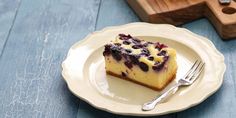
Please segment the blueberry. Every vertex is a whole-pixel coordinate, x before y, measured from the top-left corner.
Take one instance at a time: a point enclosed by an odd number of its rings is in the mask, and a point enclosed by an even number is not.
[[[159,62],[155,62],[154,65],[159,65],[161,63]]]
[[[122,76],[125,77],[126,77],[126,75],[123,71],[122,73]]]
[[[119,34],[119,39],[123,40],[127,40],[131,38],[132,38],[132,36],[128,34],[128,35],[123,34]]]
[[[156,62],[152,68],[152,69],[156,71],[160,71],[164,66],[164,62],[160,63],[161,62]]]
[[[120,37],[125,37],[127,35],[123,34],[119,34]]]
[[[152,70],[159,71],[164,67],[164,66],[167,61],[168,61],[169,57],[170,56],[166,56],[165,55],[164,60],[162,63],[158,62],[156,62],[152,68],[154,69]]]
[[[103,54],[103,56],[108,55],[110,55],[110,52],[111,44],[108,44],[104,46],[105,48]]]
[[[148,69],[148,65],[142,62],[141,62],[138,64],[142,71],[143,70],[145,72],[147,72],[149,68]]]
[[[136,45],[133,45],[132,48],[134,49],[138,49],[140,48]]]
[[[150,54],[149,50],[145,48],[143,50],[142,48],[140,55],[149,56]]]
[[[162,48],[166,48],[167,46],[163,44],[160,45],[161,50]]]
[[[133,67],[132,62],[128,61],[127,60],[124,64],[130,69]]]
[[[156,55],[160,56],[165,56],[167,52],[164,50],[163,50]]]
[[[130,61],[134,64],[138,64],[139,62],[139,60],[137,60],[141,57],[138,55],[129,55],[129,57]]]
[[[135,49],[139,49],[143,47],[143,45],[139,44],[135,45],[133,45],[132,48]]]
[[[136,38],[133,38],[133,41],[139,43],[142,41]]]
[[[118,46],[122,46],[121,45],[120,43],[114,43],[114,45]]]
[[[121,54],[120,56],[121,52],[120,49],[121,51],[121,49],[115,46],[112,46],[111,49],[111,54],[115,60],[116,59],[118,61],[120,61],[122,58]]]
[[[151,54],[147,53],[143,53],[143,52],[138,55],[143,56],[149,56]]]
[[[129,42],[131,41],[125,40],[124,39],[123,44],[128,45],[132,42]]]
[[[164,56],[163,60],[164,58],[164,62],[168,61],[169,57],[170,56]]]
[[[151,68],[156,71],[160,71],[163,67],[162,65],[155,65]]]
[[[156,45],[155,48],[159,50],[163,49],[161,48],[166,48],[167,46],[158,42],[154,45]]]
[[[148,45],[148,43],[144,43],[143,46],[143,47],[147,47]]]
[[[128,60],[128,56],[129,57],[127,53],[123,53],[121,54],[124,58],[124,59]]]
[[[148,53],[149,54],[150,53],[148,49],[146,48],[145,48],[140,52]]]
[[[117,60],[118,61],[119,61],[123,58],[117,53],[112,53],[113,58]]]
[[[125,52],[130,53],[133,51],[130,49],[125,49]]]
[[[155,57],[151,56],[147,58],[149,59],[147,60],[153,61],[155,59],[153,58]]]
[[[149,53],[149,50],[145,48],[140,51],[144,53]]]
[[[145,43],[144,42],[143,46],[146,47],[150,44],[153,44],[153,42],[149,42],[149,41]]]
[[[147,42],[143,44],[143,47],[146,47],[150,44],[148,43]]]

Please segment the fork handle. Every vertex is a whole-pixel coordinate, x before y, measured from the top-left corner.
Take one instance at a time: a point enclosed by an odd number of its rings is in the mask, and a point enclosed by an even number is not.
[[[180,86],[181,86],[181,83],[178,83],[176,84],[165,92],[164,93],[157,97],[153,100],[144,104],[142,107],[142,110],[145,111],[149,111],[154,109],[157,104],[161,102],[161,101],[169,96],[171,92]]]

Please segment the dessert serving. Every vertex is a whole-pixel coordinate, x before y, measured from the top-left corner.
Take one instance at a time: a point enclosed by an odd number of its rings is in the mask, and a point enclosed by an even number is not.
[[[74,44],[69,50],[65,59],[62,64],[62,76],[71,92],[78,97],[96,108],[115,114],[145,117],[148,116],[154,116],[167,114],[182,111],[197,105],[205,100],[219,89],[223,83],[224,75],[226,67],[223,54],[219,52],[210,40],[193,33],[186,29],[177,27],[167,24],[151,24],[141,22],[143,23],[132,23],[119,26],[110,27],[94,33],[89,34],[86,38]],[[196,81],[190,87],[180,88],[178,93],[176,91],[174,96],[164,102],[158,102],[160,105],[153,110],[146,112],[142,111],[143,103],[158,98],[165,92],[174,85],[187,73],[196,60],[204,62],[205,64],[203,71]],[[149,89],[148,87],[158,90],[165,88],[166,89],[159,92]],[[168,79],[172,77],[172,82],[168,83]],[[177,78],[173,79],[175,72]],[[141,87],[139,84],[146,85]],[[126,35],[122,34],[118,35],[120,33],[125,33]],[[175,63],[175,58],[177,59]]]
[[[156,90],[161,90],[171,82],[175,77],[177,70],[176,55],[176,51],[172,48],[170,48],[166,45],[159,42],[151,42],[142,40],[131,36],[132,35],[119,34],[116,39],[105,45],[105,49],[103,53],[105,60],[105,67],[107,74],[114,76],[137,83]]]

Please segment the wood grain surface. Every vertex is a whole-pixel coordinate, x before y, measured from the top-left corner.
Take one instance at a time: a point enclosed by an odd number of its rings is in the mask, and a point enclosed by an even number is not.
[[[184,23],[188,22],[204,17],[208,18],[215,27],[222,38],[227,39],[231,39],[236,37],[236,1],[231,1],[231,3],[227,5],[224,5],[220,4],[218,0],[127,0],[131,7],[133,8],[143,21],[147,22],[156,23],[166,23],[176,25],[180,25]]]
[[[140,21],[139,19],[124,0],[35,0],[1,0],[0,5],[0,52],[2,52],[0,59],[0,65],[1,69],[0,74],[0,118],[90,118],[130,118],[132,117],[116,115],[96,109],[85,102],[79,99],[70,92],[67,87],[61,76],[61,63],[66,57],[68,49],[76,42],[84,38],[87,34],[108,26],[120,25],[132,22],[136,22]],[[154,117],[153,118],[217,118],[236,118],[236,111],[236,62],[232,60],[236,57],[236,40],[223,42],[207,19],[201,19],[179,27],[184,27],[198,34],[209,38],[224,55],[227,68],[224,79],[223,85],[220,90],[199,105],[184,111],[167,115]]]

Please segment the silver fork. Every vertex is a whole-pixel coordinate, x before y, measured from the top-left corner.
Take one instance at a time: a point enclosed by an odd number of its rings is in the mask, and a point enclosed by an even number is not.
[[[149,111],[154,109],[156,105],[162,101],[170,95],[174,90],[178,89],[178,87],[183,86],[188,86],[192,84],[198,77],[202,71],[204,67],[205,63],[202,62],[197,60],[186,74],[181,78],[180,78],[176,84],[165,92],[151,101],[144,104],[143,103],[142,110],[145,111]]]

